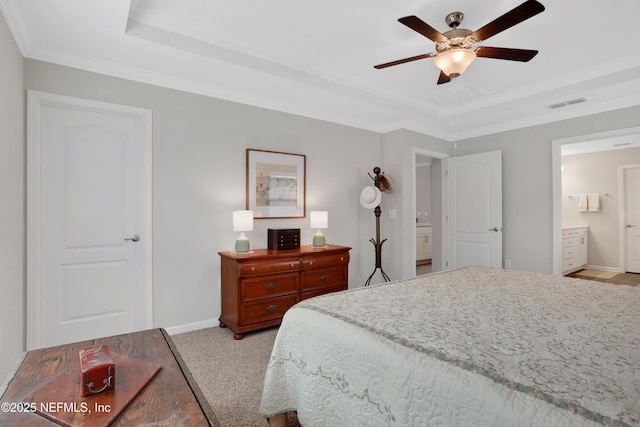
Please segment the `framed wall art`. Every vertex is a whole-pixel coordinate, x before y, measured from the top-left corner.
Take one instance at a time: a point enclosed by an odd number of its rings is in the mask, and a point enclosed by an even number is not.
[[[246,149],[246,209],[253,211],[255,219],[268,218],[305,218],[306,198],[306,181],[305,177],[306,159],[305,155],[250,149]]]

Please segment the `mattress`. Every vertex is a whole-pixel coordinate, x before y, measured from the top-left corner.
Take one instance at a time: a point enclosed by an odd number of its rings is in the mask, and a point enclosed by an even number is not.
[[[303,426],[572,426],[601,425],[640,426],[640,288],[486,267],[467,267],[450,271],[322,296],[301,302],[287,312],[278,333],[265,377],[260,411],[268,417],[295,409]]]

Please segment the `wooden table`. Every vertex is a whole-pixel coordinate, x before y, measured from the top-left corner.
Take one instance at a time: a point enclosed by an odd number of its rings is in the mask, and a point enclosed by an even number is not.
[[[166,426],[181,425],[219,427],[219,422],[190,373],[171,339],[163,328],[144,331],[31,351],[27,353],[21,364],[0,400],[0,426],[54,426],[54,423],[31,411],[21,411],[20,404],[55,379],[76,369],[79,377],[79,350],[92,344],[107,344],[114,359],[118,356],[152,363],[161,366],[160,370],[115,420],[111,426],[130,426],[143,425]],[[56,392],[46,396],[47,404],[53,403],[61,406],[62,411],[78,406],[78,402],[58,402]],[[118,389],[118,366],[116,362],[116,393]],[[31,402],[37,405],[43,402]]]

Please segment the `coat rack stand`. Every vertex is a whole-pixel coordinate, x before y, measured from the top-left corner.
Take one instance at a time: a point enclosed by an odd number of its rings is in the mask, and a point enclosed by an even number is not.
[[[388,239],[380,240],[380,221],[381,209],[379,205],[374,209],[374,213],[376,218],[376,239],[370,239],[370,242],[374,245],[375,251],[375,267],[373,271],[366,281],[364,286],[369,286],[372,278],[377,270],[379,269],[386,283],[391,280],[382,268],[382,244]]]
[[[381,210],[380,205],[375,207],[374,212],[376,219],[376,237],[374,241],[373,237],[370,241],[374,246],[375,250],[375,266],[373,271],[366,281],[364,286],[369,286],[371,281],[377,270],[380,270],[382,276],[385,282],[389,282],[391,280],[382,268],[382,245],[388,239],[380,240],[380,222]],[[376,187],[383,192],[389,188],[384,185],[388,182],[382,182],[381,169],[376,166],[373,170],[375,177],[369,175],[373,180]]]

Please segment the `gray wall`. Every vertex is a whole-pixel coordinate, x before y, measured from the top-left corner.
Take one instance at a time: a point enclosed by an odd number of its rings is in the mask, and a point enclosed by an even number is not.
[[[382,156],[384,160],[381,167],[392,176],[396,187],[392,194],[384,194],[381,206],[383,211],[381,219],[382,237],[393,237],[383,245],[383,265],[387,274],[393,279],[415,276],[415,161],[416,153],[438,153],[444,156],[449,156],[453,144],[439,139],[407,130],[397,130],[383,135],[383,144]],[[434,226],[434,250],[433,267],[436,272],[441,266],[440,261],[442,255],[440,249],[441,237],[439,233],[440,229]],[[432,195],[432,201],[433,223],[437,223],[441,220],[439,214],[441,210],[441,194],[434,191]],[[389,218],[389,209],[394,209],[397,214],[396,220]],[[438,175],[439,171],[435,169],[431,176]]]
[[[0,91],[0,282],[0,328],[1,332],[0,351],[0,385],[14,366],[25,345],[25,313],[24,308],[25,286],[25,172],[24,117],[23,60],[3,17],[0,13]]]
[[[640,106],[542,125],[458,141],[454,156],[497,150],[502,150],[503,168],[503,258],[511,260],[513,269],[552,273],[553,226],[552,173],[551,167],[552,140],[636,126],[640,125]]]
[[[245,148],[251,148],[305,154],[307,210],[329,210],[329,227],[324,233],[328,242],[353,247],[350,269],[351,286],[358,286],[365,280],[362,276],[363,266],[369,264],[369,258],[362,250],[374,228],[364,210],[359,208],[359,190],[368,179],[366,173],[375,165],[380,163],[381,136],[376,133],[216,99],[110,77],[33,60],[25,60],[25,88],[151,109],[153,113],[153,261],[154,323],[158,328],[206,322],[214,323],[219,314],[220,294],[218,289],[219,263],[218,251],[232,250],[237,236],[232,230],[231,211],[245,207]],[[248,236],[254,248],[267,247],[267,228],[301,228],[302,243],[310,244],[314,232],[306,219],[257,220]]]

